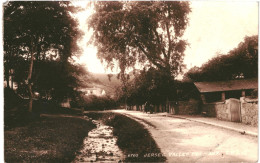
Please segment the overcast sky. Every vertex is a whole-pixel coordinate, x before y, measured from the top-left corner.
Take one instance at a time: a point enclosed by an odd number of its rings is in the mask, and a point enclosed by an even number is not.
[[[190,44],[185,53],[184,63],[186,64],[188,69],[194,66],[200,66],[211,58],[215,56],[217,52],[224,53],[224,54],[236,47],[243,39],[246,35],[250,36],[258,34],[258,2],[239,2],[203,1],[193,2],[190,3],[192,10],[189,16],[189,25],[186,30],[184,37]],[[105,71],[104,67],[96,57],[96,48],[91,45],[86,45],[91,33],[87,29],[86,19],[91,14],[92,10],[87,10],[78,14],[81,28],[85,31],[85,35],[80,44],[84,49],[83,53],[79,59],[79,63],[85,63],[88,70],[95,73],[111,73],[111,71]],[[81,2],[80,5],[85,6],[87,2]]]

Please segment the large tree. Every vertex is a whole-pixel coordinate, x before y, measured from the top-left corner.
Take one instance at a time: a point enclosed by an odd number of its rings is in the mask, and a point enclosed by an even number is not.
[[[189,2],[179,1],[160,1],[144,2],[121,1],[117,2],[95,2],[95,12],[92,16],[89,22],[89,26],[94,30],[92,40],[97,48],[99,58],[107,62],[109,67],[113,68],[115,62],[117,62],[121,71],[121,80],[126,70],[130,68],[134,69],[136,65],[151,67],[155,67],[170,76],[176,76],[181,71],[184,53],[187,43],[182,37],[188,23],[188,15],[190,11]]]
[[[191,10],[189,6],[189,2],[179,1],[152,1],[148,2],[126,1],[121,1],[117,2],[98,2],[94,3],[95,12],[89,20],[89,27],[93,29],[92,43],[98,48],[98,55],[101,60],[108,63],[108,67],[113,68],[115,63],[117,63],[121,71],[118,75],[123,84],[123,90],[127,98],[126,94],[131,94],[128,85],[129,84],[126,72],[131,69],[135,70],[136,66],[144,68],[144,71],[154,68],[158,71],[163,74],[166,86],[170,85],[172,80],[182,71],[184,53],[187,43],[182,37],[187,26],[188,22],[188,15]],[[125,102],[126,104],[127,99],[125,97]],[[165,100],[169,99],[167,96]]]
[[[30,101],[28,111],[32,112],[32,106],[33,92],[32,88],[34,79],[33,70],[35,60],[47,60],[45,59],[56,60],[64,63],[68,62],[69,57],[74,54],[78,49],[76,41],[79,35],[77,27],[77,23],[70,13],[76,9],[68,2],[42,2],[30,1],[18,2],[12,1],[14,2],[9,2],[4,5],[4,44],[5,66],[5,73],[7,76],[10,69],[14,69],[13,64],[10,64],[15,55],[21,57],[28,62],[27,72],[24,72],[27,76],[26,82],[28,89]],[[60,64],[63,66],[67,64]]]

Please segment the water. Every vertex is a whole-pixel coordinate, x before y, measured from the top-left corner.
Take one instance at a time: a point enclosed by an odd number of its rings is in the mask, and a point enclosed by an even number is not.
[[[109,162],[119,162],[123,160],[123,153],[116,144],[117,139],[113,134],[113,127],[107,126],[98,121],[93,120],[92,122],[97,125],[97,128],[92,130],[88,133],[88,137],[85,138],[83,144],[84,142],[83,147],[80,151],[79,154],[73,162],[96,162],[96,161],[100,162],[104,161],[104,162],[108,161]]]

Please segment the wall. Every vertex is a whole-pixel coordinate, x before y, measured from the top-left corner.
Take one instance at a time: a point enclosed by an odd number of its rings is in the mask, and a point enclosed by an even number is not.
[[[239,99],[240,105],[241,117],[241,121],[242,123],[254,126],[257,126],[258,124],[258,99],[251,100],[243,97],[241,97],[240,102]],[[224,102],[211,103],[205,104],[203,106],[202,112],[203,112],[207,113],[205,114],[211,117],[215,117],[221,120],[231,121],[230,103],[235,102],[230,99],[229,99]]]
[[[248,124],[254,126],[258,126],[258,99],[253,100],[242,98],[241,99],[241,117],[242,123]]]
[[[228,106],[228,101],[224,102],[220,102],[215,104],[214,106],[216,113],[216,117],[221,120],[231,121],[231,117],[230,108]]]
[[[182,115],[187,115],[196,114],[198,110],[198,101],[178,101],[177,106],[178,110],[179,111],[175,110],[177,114]]]
[[[231,120],[230,103],[234,102],[233,100],[235,99],[229,99],[227,100],[223,101],[225,102],[221,102],[209,103],[203,104],[203,107],[202,112],[206,113],[206,115],[211,117],[215,117],[221,120],[231,121]]]
[[[199,102],[195,100],[190,100],[188,101],[168,101],[169,110],[167,111],[171,114],[188,115],[197,114],[198,112],[198,106]],[[166,108],[164,108],[165,110],[166,112]]]
[[[216,108],[218,104],[216,103],[206,103],[208,104],[203,104],[202,109],[202,113],[203,113],[210,117],[216,117],[216,109],[214,108]]]

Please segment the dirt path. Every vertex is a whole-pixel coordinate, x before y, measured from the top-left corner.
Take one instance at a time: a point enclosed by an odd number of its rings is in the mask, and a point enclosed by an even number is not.
[[[256,162],[258,159],[258,138],[246,135],[242,135],[236,132],[204,124],[176,118],[162,116],[154,114],[146,114],[141,112],[135,111],[117,110],[113,112],[115,112],[127,115],[132,118],[145,125],[148,129],[160,148],[162,152],[166,157],[168,162]]]

